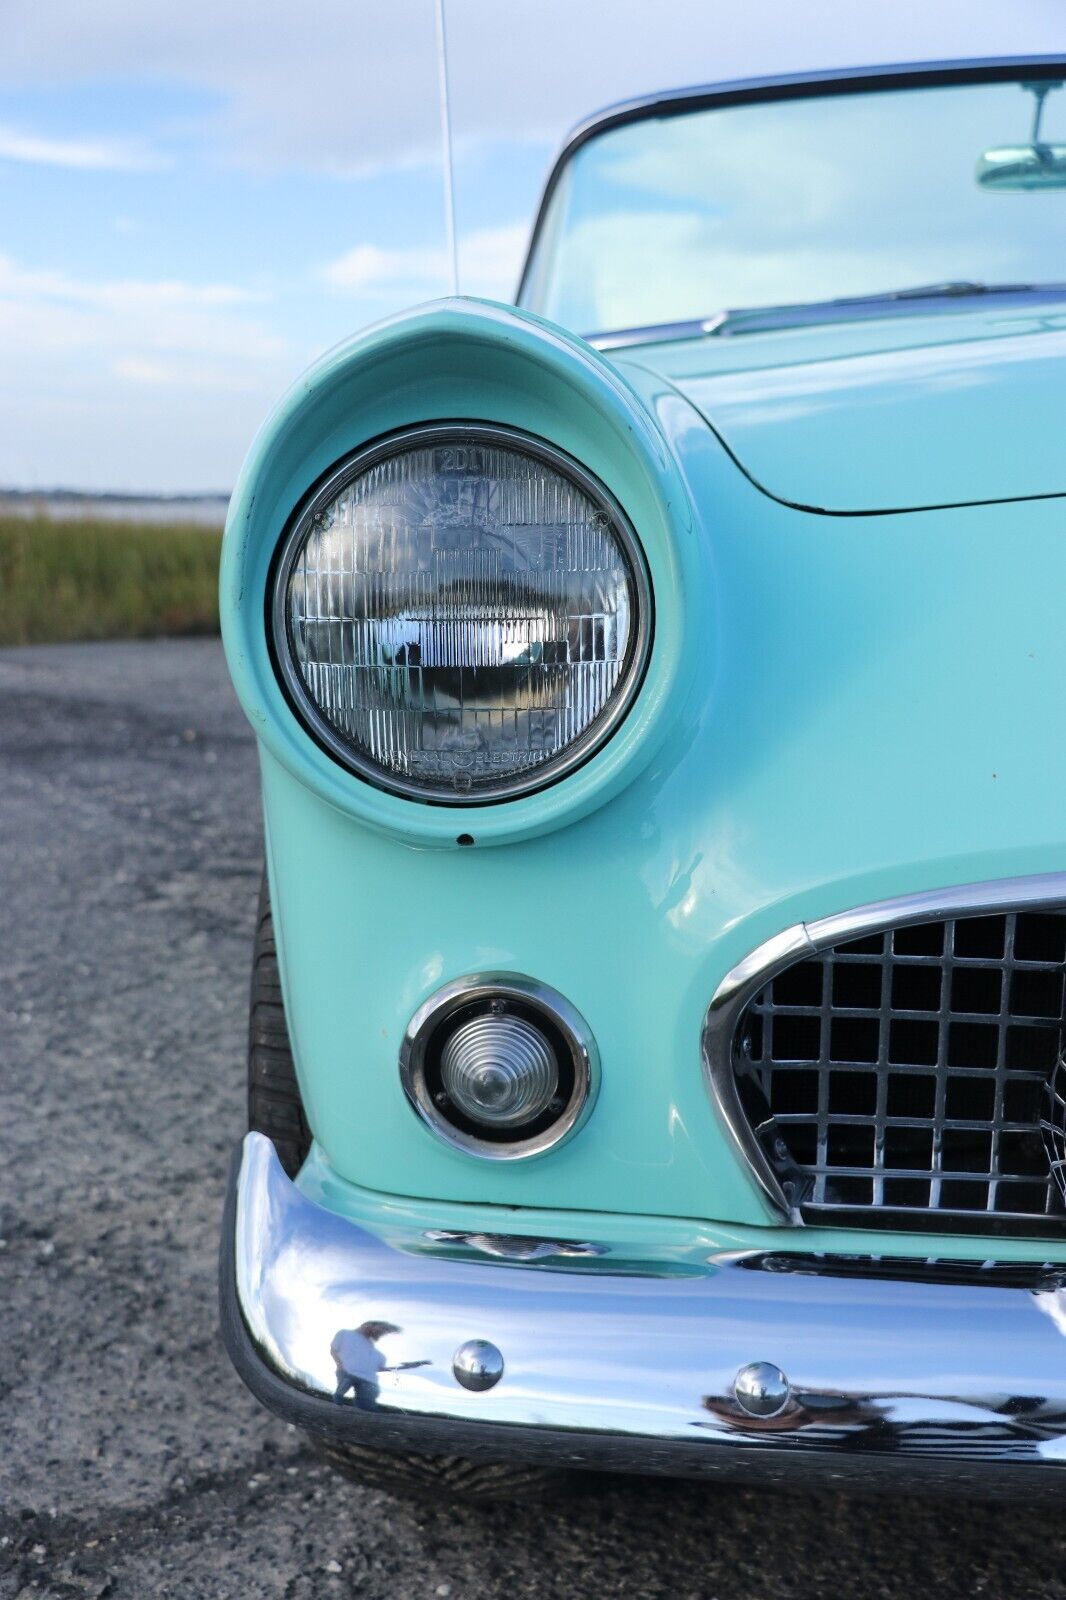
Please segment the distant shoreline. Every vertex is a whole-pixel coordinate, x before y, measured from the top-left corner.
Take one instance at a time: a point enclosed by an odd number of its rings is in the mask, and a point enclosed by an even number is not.
[[[83,520],[109,520],[145,523],[194,523],[218,529],[224,524],[229,496],[223,493],[185,494],[155,496],[126,493],[95,493],[68,489],[28,490],[0,489],[0,515],[31,518],[42,517],[58,521]]]

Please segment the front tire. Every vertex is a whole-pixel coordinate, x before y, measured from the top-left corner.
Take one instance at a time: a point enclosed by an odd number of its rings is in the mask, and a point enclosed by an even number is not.
[[[567,1474],[548,1467],[476,1461],[457,1456],[427,1456],[380,1451],[355,1442],[319,1439],[312,1440],[319,1454],[340,1474],[366,1487],[419,1498],[461,1496],[464,1501],[487,1503],[512,1500],[519,1494],[528,1500],[545,1498],[563,1488]]]
[[[311,1141],[295,1071],[284,1008],[268,887],[265,874],[260,889],[252,964],[247,1069],[248,1129],[266,1135],[273,1143],[287,1176],[294,1178],[310,1149]]]

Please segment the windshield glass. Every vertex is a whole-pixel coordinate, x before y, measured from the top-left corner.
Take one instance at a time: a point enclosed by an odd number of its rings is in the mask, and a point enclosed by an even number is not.
[[[588,139],[570,158],[548,202],[523,292],[522,303],[581,334],[710,317],[723,310],[826,301],[961,281],[988,285],[1062,283],[1066,276],[1066,92],[1061,87],[1012,82],[824,95],[691,111],[627,122]]]

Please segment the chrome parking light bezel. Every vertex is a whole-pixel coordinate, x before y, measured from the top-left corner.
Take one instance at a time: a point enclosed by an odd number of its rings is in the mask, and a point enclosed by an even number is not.
[[[587,1120],[598,1093],[600,1072],[598,1051],[590,1026],[566,998],[549,986],[519,974],[489,972],[468,975],[443,985],[417,1009],[408,1024],[399,1054],[399,1071],[404,1092],[415,1113],[437,1138],[464,1154],[495,1161],[516,1161],[542,1155],[567,1142]],[[436,1105],[427,1080],[427,1050],[449,1018],[472,1004],[513,1000],[535,1014],[539,1013],[565,1044],[574,1085],[567,1104],[551,1125],[527,1139],[500,1142],[476,1137],[455,1126]]]

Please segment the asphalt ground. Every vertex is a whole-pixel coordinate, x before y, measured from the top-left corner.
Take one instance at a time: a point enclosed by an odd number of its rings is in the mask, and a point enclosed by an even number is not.
[[[0,652],[0,1596],[27,1600],[309,1597],[652,1597],[765,1600],[781,1597],[1066,1597],[1066,1519],[1046,1505],[797,1495],[646,1480],[591,1479],[559,1503],[476,1507],[408,1501],[334,1477],[294,1431],[263,1413],[232,1372],[219,1339],[215,1281],[217,1236],[229,1151],[242,1130],[247,974],[261,853],[254,742],[234,702],[214,640],[50,647]]]

